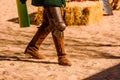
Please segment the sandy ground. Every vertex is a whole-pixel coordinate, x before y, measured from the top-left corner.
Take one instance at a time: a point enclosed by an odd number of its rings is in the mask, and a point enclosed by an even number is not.
[[[112,16],[104,16],[100,23],[86,26],[76,26],[68,27],[65,31],[65,46],[66,52],[69,56],[70,61],[72,62],[72,66],[70,67],[59,66],[57,62],[57,58],[56,53],[52,39],[51,35],[49,35],[40,47],[40,52],[46,55],[47,57],[48,58],[42,60],[26,58],[24,54],[23,55],[24,50],[29,42],[32,38],[37,29],[37,25],[31,24],[31,27],[25,28],[20,28],[18,22],[18,18],[15,0],[0,0],[0,53],[0,80],[120,80],[120,11],[114,11],[114,15]],[[37,9],[29,4],[29,14],[33,16]]]

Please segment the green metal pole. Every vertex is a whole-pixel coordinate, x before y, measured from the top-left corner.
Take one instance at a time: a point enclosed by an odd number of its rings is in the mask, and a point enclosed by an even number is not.
[[[19,21],[20,27],[29,27],[30,25],[30,18],[28,13],[27,4],[26,3],[24,4],[21,3],[20,0],[16,0],[18,12]]]

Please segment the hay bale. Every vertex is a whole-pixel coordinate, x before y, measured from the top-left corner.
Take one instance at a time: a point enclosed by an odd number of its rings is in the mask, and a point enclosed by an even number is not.
[[[109,0],[109,1],[111,5],[113,10],[120,10],[120,0]]]
[[[39,25],[42,23],[43,19],[43,12],[44,8],[43,7],[39,7],[36,15],[35,16],[34,20],[38,26]]]
[[[67,25],[86,25],[95,23],[101,20],[101,19],[103,15],[103,5],[101,1],[94,1],[96,2],[90,1],[86,1],[84,2],[73,2],[67,3],[67,5],[65,11],[65,21]]]
[[[67,25],[71,26],[72,25],[86,25],[95,23],[101,20],[101,19],[103,15],[103,6],[101,1],[94,1],[96,2],[90,1],[86,1],[84,2],[71,2],[67,3],[65,8],[62,9],[63,17]],[[38,11],[35,18],[36,23],[39,24],[41,23],[43,19],[42,20],[43,9],[44,8],[40,7],[39,6]]]

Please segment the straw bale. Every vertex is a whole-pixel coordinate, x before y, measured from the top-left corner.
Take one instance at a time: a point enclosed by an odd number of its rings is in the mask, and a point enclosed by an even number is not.
[[[43,19],[43,12],[44,8],[42,7],[38,7],[38,10],[36,15],[35,16],[34,20],[38,26],[39,25],[42,23]]]
[[[109,1],[111,5],[113,10],[120,10],[120,0],[109,0]]]
[[[84,2],[71,2],[67,3],[65,8],[62,8],[62,12],[64,20],[65,20],[66,24],[70,26],[71,25],[85,25],[92,24],[98,22],[102,19],[103,11],[103,6],[101,1],[94,1],[96,2],[92,1],[86,1]],[[43,19],[42,18],[43,8],[41,7],[39,7],[38,12],[36,15],[35,20],[37,24],[40,24],[41,23]]]
[[[68,10],[66,11],[65,12],[65,21],[67,25],[86,25],[95,23],[101,20],[103,13],[103,5],[101,1],[94,1],[96,2],[92,1],[87,1],[83,2],[71,2],[67,3],[66,9]]]

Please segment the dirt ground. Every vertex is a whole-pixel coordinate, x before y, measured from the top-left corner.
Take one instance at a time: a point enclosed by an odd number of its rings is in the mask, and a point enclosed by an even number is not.
[[[72,66],[71,67],[67,67],[58,65],[57,60],[57,59],[55,48],[52,39],[51,34],[48,36],[40,47],[40,52],[46,55],[48,57],[45,59],[40,60],[36,59],[31,59],[27,57],[23,54],[24,50],[29,42],[32,38],[37,29],[37,26],[32,23],[30,27],[24,28],[20,28],[18,23],[18,18],[16,6],[16,0],[0,0],[0,53],[0,80],[120,80],[120,11],[113,11],[115,15],[111,16],[103,16],[103,18],[99,23],[86,26],[75,26],[67,27],[65,31],[65,46],[66,52],[69,56],[70,61],[72,62]],[[31,6],[29,2],[28,1],[29,7],[29,13],[32,17],[37,10],[37,8],[32,6]]]

